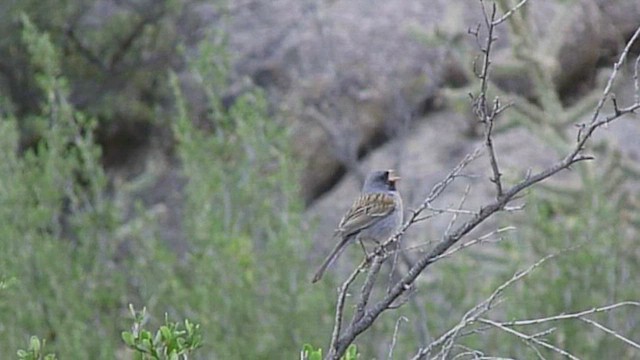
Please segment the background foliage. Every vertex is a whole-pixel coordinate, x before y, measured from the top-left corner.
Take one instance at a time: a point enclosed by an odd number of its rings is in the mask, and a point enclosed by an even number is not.
[[[129,194],[121,193],[127,187],[110,189],[100,162],[100,150],[93,137],[96,120],[70,105],[68,83],[60,65],[60,52],[47,33],[41,32],[24,16],[24,41],[30,53],[39,89],[44,94],[39,113],[29,119],[41,129],[38,144],[20,153],[19,119],[6,111],[1,123],[0,143],[7,160],[1,163],[0,201],[2,205],[0,230],[3,252],[0,262],[2,277],[13,281],[0,297],[1,347],[8,355],[29,342],[31,334],[45,338],[49,349],[62,358],[114,359],[125,350],[119,334],[130,326],[127,303],[146,305],[150,313],[197,319],[205,336],[201,353],[203,358],[272,358],[287,354],[295,357],[305,339],[313,339],[326,332],[327,291],[307,286],[305,257],[308,237],[300,228],[301,201],[297,197],[297,166],[291,157],[286,129],[269,115],[263,94],[257,89],[239,97],[230,108],[223,108],[217,87],[225,87],[225,62],[208,61],[214,56],[224,57],[224,49],[203,43],[202,57],[192,63],[192,70],[201,80],[201,87],[211,96],[208,120],[215,131],[197,128],[191,121],[176,75],[171,76],[176,106],[172,126],[186,184],[183,229],[188,240],[184,254],[178,254],[160,240],[152,211],[126,201]],[[150,323],[161,324],[162,318],[149,318]]]

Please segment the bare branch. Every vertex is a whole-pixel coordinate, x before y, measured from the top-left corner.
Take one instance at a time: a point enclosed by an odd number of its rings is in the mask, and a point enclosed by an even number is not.
[[[402,316],[397,319],[397,320],[395,325],[391,343],[389,349],[388,355],[388,359],[393,359],[393,350],[394,350],[397,339],[397,335],[399,330],[399,328],[401,321],[409,322],[407,318],[403,316]]]
[[[640,344],[637,343],[608,328],[597,322],[588,318],[580,317],[579,319],[590,324],[607,333],[615,337],[631,346],[637,348],[635,349],[640,349]]]
[[[336,310],[334,326],[328,357],[335,353],[337,349],[337,344],[341,329],[345,301],[347,296],[348,289],[351,284],[356,278],[360,271],[364,264],[362,264],[357,267],[342,285],[338,292],[338,301],[336,306]]]
[[[600,307],[594,307],[594,308],[577,312],[557,315],[544,318],[503,322],[502,325],[510,327],[515,326],[521,326],[539,324],[547,322],[571,319],[576,319],[588,315],[610,311],[616,309],[620,307],[629,306],[633,306],[640,307],[640,302],[629,301],[625,301],[606,306]]]
[[[386,256],[374,256],[366,278],[364,283],[362,287],[360,299],[356,306],[356,311],[353,318],[352,323],[357,321],[363,317],[365,309],[368,303],[375,280],[380,270],[382,263]]]
[[[603,331],[636,348],[640,349],[640,344],[639,344],[593,320],[586,318],[585,316],[597,313],[608,312],[624,306],[633,306],[640,307],[640,302],[627,301],[606,306],[594,308],[578,312],[566,314],[561,314],[553,316],[542,318],[527,320],[520,320],[504,322],[495,321],[482,318],[477,319],[478,322],[490,325],[526,340],[534,343],[543,346],[567,356],[572,357],[565,351],[546,342],[539,342],[535,340],[543,337],[554,331],[555,327],[542,332],[531,335],[527,335],[517,331],[511,331],[506,329],[513,329],[514,327],[523,326],[545,324],[543,323],[574,319],[578,319],[590,324]]]
[[[475,115],[484,126],[484,138],[485,144],[489,157],[492,174],[491,181],[495,184],[498,199],[503,196],[503,187],[501,181],[501,175],[493,143],[492,134],[495,120],[498,114],[508,107],[501,107],[499,98],[495,98],[491,107],[487,103],[487,95],[489,84],[489,74],[491,62],[491,53],[493,44],[496,39],[494,38],[495,22],[497,8],[495,3],[492,4],[491,15],[488,14],[484,5],[483,1],[480,1],[483,15],[488,32],[485,42],[480,48],[483,58],[482,67],[478,76],[480,80],[480,92],[476,97],[472,96],[472,101]],[[478,38],[478,32],[474,36]]]
[[[439,256],[434,259],[436,261],[449,256],[462,250],[472,246],[478,244],[485,242],[489,239],[498,234],[509,231],[512,231],[516,229],[514,226],[506,226],[508,227],[501,228],[493,231],[480,237],[466,242],[446,252]]]
[[[640,54],[636,59],[634,67],[634,74],[633,78],[634,82],[634,87],[635,93],[634,95],[635,103],[640,103],[640,81],[639,77],[640,67]]]
[[[499,286],[489,297],[466,312],[459,323],[451,329],[434,341],[427,347],[419,350],[413,359],[419,359],[432,353],[434,349],[442,346],[441,353],[436,358],[440,357],[445,358],[447,353],[451,348],[456,338],[459,337],[461,330],[477,321],[477,319],[492,308],[497,302],[497,298],[503,291],[514,283],[531,273],[535,269],[551,258],[557,256],[557,254],[550,254],[533,264],[523,271],[515,273],[511,278]]]
[[[580,359],[565,350],[555,346],[545,341],[541,340],[536,337],[531,336],[517,331],[511,328],[503,326],[501,323],[492,321],[492,320],[481,318],[477,320],[480,321],[479,322],[493,326],[497,328],[515,336],[527,342],[531,342],[544,347],[560,354],[569,358],[573,360],[578,360]]]
[[[456,215],[475,215],[478,213],[472,210],[468,210],[457,208],[458,209],[448,208],[439,209],[441,208],[435,208],[430,205],[428,205],[429,210],[435,213],[435,214],[428,215],[426,216],[433,217],[433,215],[438,215],[444,213],[448,213]],[[422,217],[421,220],[423,219]]]
[[[460,212],[453,212],[453,215],[447,226],[447,227],[444,232],[445,235],[447,235],[456,221]],[[457,209],[459,211],[461,210],[468,195],[470,190],[470,187],[471,186],[467,185],[459,203]]]
[[[526,4],[528,0],[521,0],[518,4],[513,7],[503,14],[503,16],[499,18],[494,20],[492,23],[493,26],[496,26],[507,20],[509,18],[518,10],[525,4]]]
[[[612,72],[608,79],[606,86],[593,114],[591,124],[595,124],[602,108],[606,100],[608,99],[612,89],[613,83],[617,76],[619,70],[622,65],[627,57],[632,45],[634,44],[636,40],[640,35],[640,27],[639,26],[631,38],[627,43],[624,49],[620,55],[617,62],[614,64]],[[637,98],[635,103],[638,104]]]
[[[496,186],[497,198],[501,197],[503,193],[503,189],[501,179],[502,174],[499,168],[495,151],[493,144],[492,134],[496,113],[496,111],[492,111],[491,110],[491,114],[487,116],[485,123],[485,144],[487,148],[489,155],[490,163],[493,175],[490,179]],[[496,105],[495,109],[497,110],[499,107],[498,99],[496,97],[495,101]]]

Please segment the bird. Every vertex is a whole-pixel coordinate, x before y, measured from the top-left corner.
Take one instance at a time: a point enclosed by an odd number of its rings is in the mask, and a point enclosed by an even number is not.
[[[367,175],[360,194],[351,207],[341,219],[334,233],[334,238],[338,238],[338,242],[326,258],[313,277],[312,283],[319,281],[326,270],[341,253],[352,240],[371,240],[377,243],[384,242],[398,230],[402,223],[403,217],[403,206],[400,194],[396,187],[396,182],[401,179],[396,175],[394,170],[376,170]]]

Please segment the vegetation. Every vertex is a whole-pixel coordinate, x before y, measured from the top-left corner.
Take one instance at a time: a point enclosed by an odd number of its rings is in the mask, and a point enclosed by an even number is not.
[[[0,350],[3,356],[26,360],[47,359],[321,359],[333,325],[336,282],[329,276],[317,285],[309,286],[310,231],[302,219],[303,207],[298,191],[300,166],[292,154],[287,126],[272,111],[261,88],[249,86],[230,102],[221,98],[228,88],[229,58],[221,32],[188,44],[195,53],[185,57],[174,31],[187,12],[187,2],[161,1],[149,12],[120,10],[97,28],[86,27],[80,19],[88,10],[84,1],[64,1],[47,17],[39,1],[22,1],[9,4],[2,18],[20,18],[19,23],[4,21],[0,26],[11,35],[0,44],[2,74],[14,68],[16,76],[3,82],[0,92],[0,259]],[[431,276],[403,307],[383,314],[373,328],[346,351],[344,359],[407,358],[457,323],[464,312],[487,297],[518,270],[553,252],[558,255],[504,292],[504,299],[491,315],[504,320],[537,318],[640,298],[640,287],[631,285],[640,269],[638,258],[638,200],[629,189],[636,172],[604,144],[596,149],[609,160],[599,166],[580,165],[577,188],[548,188],[530,196],[517,232],[508,235],[489,252],[460,252],[429,269]],[[105,174],[103,150],[96,137],[103,125],[125,114],[125,121],[151,122],[168,130],[179,165],[181,209],[152,209],[140,199],[137,187],[157,180],[152,170],[119,184]],[[520,49],[516,54],[536,86],[530,100],[522,98],[499,132],[522,125],[562,153],[574,141],[565,131],[595,101],[592,95],[571,106],[564,104],[543,66]],[[529,328],[581,358],[632,358],[635,348],[577,318],[548,329],[548,324]],[[489,354],[526,358],[535,356],[528,344],[497,331],[480,331],[463,336],[457,353],[479,348]],[[589,317],[625,335],[640,333],[637,309],[623,308]],[[181,85],[185,75],[197,80],[198,90],[206,96],[207,110],[203,115],[191,108]],[[185,240],[178,247],[163,240],[162,216],[177,216],[176,229]],[[79,92],[112,78],[114,86],[78,101]],[[515,34],[527,38],[516,42],[520,47],[534,41],[526,31]],[[67,17],[78,20],[71,29],[65,29]],[[145,53],[158,61],[150,68]],[[541,355],[552,358],[555,354],[542,349]],[[467,99],[468,87],[459,91]]]
[[[317,339],[326,334],[328,296],[332,293],[326,288],[308,286],[306,258],[308,239],[300,223],[301,201],[297,196],[297,166],[288,147],[288,134],[282,124],[268,116],[264,95],[257,89],[240,96],[230,108],[223,108],[217,87],[225,85],[225,61],[209,61],[212,55],[224,59],[224,50],[207,41],[200,49],[201,55],[191,66],[209,97],[211,111],[207,119],[213,131],[197,128],[190,119],[176,76],[171,75],[176,105],[172,126],[186,184],[182,228],[188,240],[186,253],[178,254],[159,238],[156,213],[130,200],[134,194],[126,193],[127,186],[111,189],[100,163],[100,150],[93,137],[96,120],[71,106],[67,79],[61,73],[59,49],[24,16],[24,37],[41,91],[45,94],[39,114],[30,118],[42,135],[36,146],[20,151],[19,119],[6,112],[0,123],[0,148],[6,159],[0,165],[0,236],[4,256],[0,257],[0,271],[7,284],[0,298],[0,317],[6,326],[0,328],[0,349],[19,349],[35,334],[59,358],[113,359],[121,355],[125,346],[119,334],[128,328],[127,304],[145,305],[152,313],[167,313],[170,318],[190,318],[198,322],[204,338],[199,355],[203,358],[273,358],[286,354],[295,357],[305,339]],[[149,316],[149,326],[161,326],[161,320]],[[127,335],[127,346],[137,340]]]
[[[185,29],[184,34],[197,34],[201,24],[195,16],[187,15],[198,1],[131,1],[115,2],[108,8],[100,8],[100,2],[81,0],[68,0],[46,4],[36,0],[26,0],[17,2],[5,2],[1,5],[0,18],[0,32],[6,35],[0,43],[0,75],[3,81],[0,89],[11,108],[13,113],[20,117],[19,126],[23,134],[22,140],[27,145],[33,145],[41,136],[37,121],[31,120],[38,115],[38,105],[47,99],[36,77],[37,71],[30,60],[33,55],[21,38],[21,22],[15,20],[25,13],[40,29],[48,34],[51,45],[64,55],[64,60],[58,64],[58,71],[72,84],[67,95],[79,109],[100,121],[100,134],[107,134],[104,130],[128,123],[144,124],[148,125],[161,115],[156,108],[166,100],[169,93],[165,72],[180,62],[179,45],[184,42],[191,43],[197,41],[196,36],[179,37],[176,28]]]

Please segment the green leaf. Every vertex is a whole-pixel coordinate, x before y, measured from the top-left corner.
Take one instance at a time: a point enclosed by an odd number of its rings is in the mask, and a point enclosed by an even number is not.
[[[312,345],[308,344],[304,344],[303,347],[303,358],[307,360],[322,360],[322,352],[321,348],[315,349],[314,349]]]
[[[122,332],[121,336],[126,345],[131,346],[133,346],[135,342],[135,340],[134,336],[131,332],[125,331],[123,332]]]
[[[30,339],[30,345],[29,349],[33,351],[35,353],[39,353],[41,348],[41,344],[39,339],[35,336],[32,336]]]
[[[357,347],[354,343],[347,348],[347,350],[344,355],[343,358],[345,360],[356,360],[357,358]]]
[[[167,326],[161,326],[160,329],[160,333],[161,333],[164,340],[170,339],[172,336],[172,334],[170,330]]]

